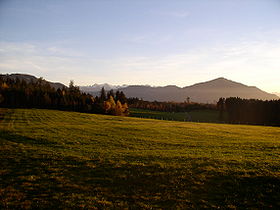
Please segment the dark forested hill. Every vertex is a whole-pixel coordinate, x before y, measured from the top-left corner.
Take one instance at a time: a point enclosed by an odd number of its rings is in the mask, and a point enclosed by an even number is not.
[[[36,77],[32,75],[24,74],[0,74],[0,78],[6,78],[15,80],[18,79],[22,81],[25,81],[27,83],[31,83],[31,82],[35,83],[37,82],[39,78]],[[63,87],[67,87],[64,84],[56,82],[52,82],[44,80],[41,82],[45,83],[49,83],[51,87],[52,87],[56,89],[60,88],[61,90]]]
[[[8,75],[0,75],[0,107],[9,108],[42,108],[63,110],[72,111],[91,113],[118,115],[128,115],[129,113],[125,95],[121,92],[116,92],[116,94],[112,91],[107,93],[103,88],[99,96],[93,97],[92,95],[81,92],[77,86],[74,86],[74,81],[70,81],[68,88],[62,84],[49,82],[41,78],[37,78],[30,75],[14,74]]]

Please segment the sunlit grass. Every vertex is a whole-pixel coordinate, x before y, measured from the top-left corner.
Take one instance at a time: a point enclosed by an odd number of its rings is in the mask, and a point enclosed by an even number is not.
[[[280,187],[280,128],[272,127],[180,122],[85,114],[79,113],[48,110],[24,109],[0,109],[0,187],[0,208],[88,208],[92,207],[97,208],[204,208],[252,208],[279,207]]]

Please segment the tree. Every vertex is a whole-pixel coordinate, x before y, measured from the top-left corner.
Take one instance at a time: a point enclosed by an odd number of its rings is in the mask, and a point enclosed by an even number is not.
[[[128,114],[129,116],[129,111],[127,103],[125,103],[122,105],[123,111],[123,115],[127,116]]]
[[[105,113],[110,114],[115,114],[116,103],[115,102],[113,96],[110,96],[109,99],[104,102],[104,107]]]
[[[100,98],[101,102],[104,102],[106,99],[106,92],[104,87],[102,87],[100,94]]]
[[[115,107],[115,114],[118,115],[123,115],[124,109],[123,111],[123,107],[120,101],[118,100]]]
[[[113,89],[111,89],[107,94],[107,98],[109,99],[111,95],[114,99],[115,95]]]
[[[76,94],[80,94],[80,92],[79,87],[74,85],[74,81],[72,80],[71,80],[70,79],[69,88],[70,93],[75,95]]]
[[[0,104],[4,102],[5,99],[3,95],[1,93],[0,95]]]
[[[122,91],[117,91],[116,93],[115,100],[118,101],[119,100],[122,104],[127,103],[127,99],[125,95]]]
[[[224,120],[224,113],[225,99],[224,98],[220,98],[218,102],[217,103],[217,107],[219,111],[219,118],[220,120]]]

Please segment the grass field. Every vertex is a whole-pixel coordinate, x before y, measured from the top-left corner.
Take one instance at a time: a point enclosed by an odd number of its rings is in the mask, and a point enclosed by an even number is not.
[[[0,209],[31,208],[37,208],[60,209],[64,208],[123,209],[149,209],[156,208],[171,209],[202,208],[251,209],[280,208],[280,127],[270,127],[180,122],[85,114],[79,113],[48,110],[28,109],[0,109]]]
[[[130,117],[147,118],[163,120],[185,121],[198,122],[209,122],[218,123],[219,121],[219,111],[213,110],[196,110],[188,112],[165,112],[155,111],[140,109],[131,108],[130,111]]]

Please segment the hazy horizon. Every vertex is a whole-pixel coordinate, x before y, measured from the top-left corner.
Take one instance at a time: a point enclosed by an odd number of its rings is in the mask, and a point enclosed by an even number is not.
[[[219,78],[215,78],[205,81],[198,81],[194,83],[182,86],[181,86],[174,84],[161,85],[145,84],[136,84],[138,83],[132,84],[113,84],[106,82],[97,83],[81,85],[75,83],[75,80],[71,80],[67,83],[64,83],[60,81],[47,80],[46,78],[42,78],[50,82],[59,83],[63,84],[67,86],[69,85],[70,81],[73,81],[75,86],[84,87],[88,87],[98,85],[98,86],[102,85],[106,85],[118,87],[122,87],[127,86],[125,87],[132,86],[143,86],[158,87],[175,86],[181,88],[183,88],[198,84],[208,82],[210,82],[214,80],[221,79],[229,80],[229,81],[239,83],[243,85],[245,85],[249,87],[256,87],[249,84],[244,84],[237,81],[235,81],[228,79],[230,78],[218,77]],[[13,72],[9,73],[1,73],[4,74],[21,74],[25,75],[34,76],[38,78],[40,78],[40,76],[27,74],[23,73]],[[270,93],[275,94],[280,97],[280,92],[267,92]]]
[[[249,0],[223,1],[219,0],[211,1],[154,1],[49,1],[31,1],[5,0],[0,2],[0,73],[22,73],[34,75],[51,81],[58,82],[68,85],[70,80],[74,80],[76,85],[92,85],[96,83],[161,86],[172,85],[182,87],[222,77],[250,86],[255,86],[267,92],[280,92],[279,80],[280,76],[280,12],[280,2],[276,0],[265,1]]]

